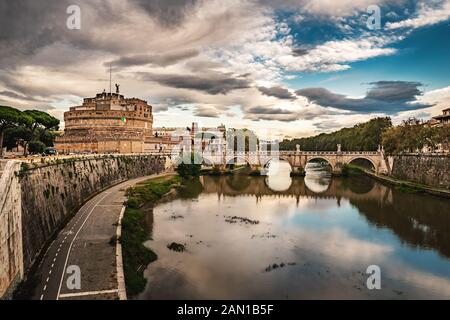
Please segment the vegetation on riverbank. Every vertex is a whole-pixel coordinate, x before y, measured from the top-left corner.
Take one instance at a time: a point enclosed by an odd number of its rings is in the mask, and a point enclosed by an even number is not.
[[[425,147],[427,147],[431,150],[436,150],[440,145],[442,149],[448,149],[450,145],[450,125],[438,126],[432,126],[426,125],[419,119],[412,118],[402,122],[399,126],[391,127],[384,132],[382,136],[382,143],[385,149],[388,154],[398,154],[404,152],[413,152],[418,149],[420,150]]]
[[[331,133],[323,133],[316,136],[289,140],[286,139],[280,142],[279,150],[295,150],[298,143],[303,151],[325,151],[336,150],[337,144],[341,144],[343,151],[375,151],[381,143],[382,135],[384,131],[392,126],[391,119],[389,118],[375,118],[367,122],[356,125],[351,128],[344,128]]]
[[[179,176],[167,176],[148,180],[127,191],[128,199],[126,203],[126,208],[122,222],[122,234],[120,240],[122,247],[125,281],[127,293],[130,297],[139,293],[145,289],[146,281],[143,274],[148,264],[156,260],[158,256],[153,251],[144,246],[144,242],[149,239],[148,228],[145,217],[147,216],[143,208],[144,204],[156,202],[173,189],[180,185],[181,179]]]
[[[351,176],[364,174],[364,169],[358,166],[357,166],[350,164],[344,164],[341,171],[341,176],[346,177]]]
[[[399,180],[389,176],[378,175],[378,174],[369,171],[364,168],[350,164],[345,164],[342,170],[342,176],[345,177],[359,175],[366,175],[379,181],[385,184],[393,185],[397,191],[404,193],[414,194],[418,194],[425,193],[434,195],[440,197],[449,198],[450,196],[448,192],[443,189],[434,188],[430,186],[418,184],[413,182]]]

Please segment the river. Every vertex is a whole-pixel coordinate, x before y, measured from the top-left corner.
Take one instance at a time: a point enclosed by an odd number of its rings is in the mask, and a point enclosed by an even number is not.
[[[148,210],[147,217],[151,238],[146,245],[158,254],[158,260],[147,267],[144,274],[148,281],[145,290],[138,299],[375,299],[450,298],[450,201],[428,195],[403,193],[392,187],[381,184],[365,176],[342,178],[331,177],[320,165],[313,164],[308,167],[306,177],[289,177],[288,169],[282,164],[275,170],[270,169],[267,177],[254,177],[239,175],[217,177],[205,176],[192,180],[174,196]],[[372,265],[379,266],[381,289],[369,290],[366,284],[368,277],[367,268]],[[182,252],[169,250],[167,245],[173,242],[184,244],[186,250]]]

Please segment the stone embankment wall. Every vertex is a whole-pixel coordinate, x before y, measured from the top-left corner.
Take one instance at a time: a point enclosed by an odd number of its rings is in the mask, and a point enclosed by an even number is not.
[[[400,180],[404,180],[430,186],[439,188],[450,189],[450,155],[430,154],[409,154],[407,155],[399,155],[391,157],[390,161],[391,165],[391,176]]]
[[[6,183],[9,187],[4,194],[5,184],[0,185],[2,205],[0,224],[0,268],[1,281],[0,286],[0,297],[5,295],[6,290],[11,291],[12,279],[14,273],[19,275],[20,280],[28,272],[51,239],[65,224],[72,215],[91,197],[103,189],[128,179],[159,173],[165,170],[166,159],[162,157],[149,155],[110,155],[93,157],[57,159],[50,163],[42,162],[22,164],[16,164]],[[14,266],[8,266],[9,270],[3,271],[3,264],[13,258],[20,260],[20,267]],[[5,176],[6,170],[2,173],[2,183]],[[9,275],[3,281],[5,272]]]
[[[23,278],[22,234],[21,211],[21,191],[19,183],[19,178],[14,174],[20,169],[20,162],[11,161],[6,164],[2,164],[3,173],[0,179],[0,297],[9,297],[12,293],[13,286]]]

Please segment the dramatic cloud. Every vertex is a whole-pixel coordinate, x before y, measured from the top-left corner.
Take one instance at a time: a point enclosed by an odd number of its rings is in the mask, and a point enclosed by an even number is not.
[[[293,112],[288,110],[286,110],[279,108],[274,108],[262,106],[257,106],[259,107],[253,107],[248,110],[249,113],[258,114],[266,114],[270,115],[279,114],[293,114]]]
[[[268,88],[264,87],[260,87],[258,88],[260,92],[264,94],[264,95],[271,96],[281,99],[286,99],[290,100],[296,98],[295,95],[285,88],[277,86],[278,87],[272,87]]]
[[[270,121],[275,121],[290,122],[295,121],[300,119],[299,115],[295,113],[283,113],[279,114],[248,114],[243,118],[248,119],[249,119],[253,121],[265,120]]]
[[[270,127],[282,131],[305,134],[314,130],[363,119],[355,116],[376,112],[392,114],[398,112],[406,115],[408,111],[434,105],[428,113],[435,114],[448,103],[448,89],[429,95],[421,95],[420,84],[415,82],[374,82],[364,98],[356,99],[334,93],[323,88],[308,88],[293,92],[303,77],[307,83],[326,78],[316,86],[337,85],[344,87],[348,81],[349,92],[360,94],[354,83],[367,81],[363,72],[349,70],[371,64],[370,59],[397,54],[394,44],[409,36],[411,29],[440,22],[448,19],[450,1],[426,0],[423,5],[407,5],[409,12],[404,9],[403,0],[341,0],[228,0],[116,0],[49,0],[45,1],[15,0],[0,3],[0,103],[24,108],[55,106],[50,111],[61,119],[63,111],[102,90],[109,88],[109,64],[113,66],[112,83],[119,83],[122,94],[146,99],[153,107],[157,125],[183,126],[200,115],[208,125],[214,125],[220,117],[228,116],[226,125],[266,129]],[[365,22],[367,5],[379,4],[384,12],[397,12],[386,17],[391,20],[382,31],[367,30]],[[66,26],[68,5],[78,5],[81,9],[81,30],[69,30]],[[441,80],[433,81],[431,72],[426,81],[434,89],[449,85]],[[378,77],[395,78],[395,70],[386,67]],[[411,79],[422,80],[418,74],[411,74]],[[322,77],[316,73],[334,72]]]
[[[397,37],[379,36],[366,36],[359,39],[349,39],[328,41],[308,50],[304,49],[294,49],[288,54],[279,56],[276,60],[280,63],[289,71],[318,72],[329,72],[346,70],[350,68],[348,63],[386,55],[392,55],[397,51],[392,48],[385,48],[385,46],[397,40]]]
[[[394,114],[402,111],[419,109],[429,107],[430,105],[418,103],[416,99],[422,93],[418,88],[422,84],[415,82],[393,81],[378,81],[380,82],[369,83],[373,86],[367,92],[366,97],[359,99],[349,98],[344,95],[333,93],[324,88],[309,88],[297,90],[296,94],[306,97],[311,102],[317,103],[322,106],[362,113],[369,113],[380,112],[388,114]]]
[[[175,88],[184,89],[192,89],[206,92],[213,95],[220,94],[226,94],[232,90],[250,88],[250,83],[247,79],[238,77],[233,77],[229,74],[225,73],[211,73],[200,76],[194,75],[163,74],[156,74],[148,73],[146,74],[141,74],[141,78],[144,80],[156,82],[160,84]]]
[[[309,49],[301,48],[296,48],[292,49],[292,52],[293,56],[299,57],[297,56],[302,56],[306,55],[309,51]]]
[[[386,25],[386,29],[412,28],[413,29],[442,22],[450,18],[450,0],[443,0],[445,1],[440,1],[440,5],[428,6],[425,2],[421,7],[416,17],[406,19],[401,21],[388,23]]]
[[[166,66],[172,65],[180,61],[188,59],[194,57],[198,55],[198,51],[191,49],[189,50],[183,50],[179,52],[171,52],[162,54],[152,55],[138,55],[122,57],[120,58],[104,64],[106,66],[119,67],[126,67],[148,65],[148,64],[165,67]]]
[[[160,23],[164,26],[169,27],[175,27],[180,25],[185,19],[187,15],[193,11],[196,7],[196,4],[200,1],[194,0],[132,0],[135,2],[143,9],[145,10],[147,14],[156,19]]]
[[[36,99],[36,98],[19,94],[9,91],[0,91],[0,96],[8,97],[11,98],[19,100],[25,100],[34,101],[45,102],[42,100]]]
[[[221,114],[214,106],[202,105],[204,106],[199,106],[195,107],[194,115],[200,117],[205,117],[216,118],[220,116]]]

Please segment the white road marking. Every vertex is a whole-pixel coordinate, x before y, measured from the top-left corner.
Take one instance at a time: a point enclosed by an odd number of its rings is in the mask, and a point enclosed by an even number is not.
[[[59,296],[60,298],[77,297],[82,296],[97,295],[102,294],[117,293],[118,291],[118,289],[112,289],[110,290],[97,291],[85,292],[70,293],[64,294],[60,294]]]
[[[102,201],[109,195],[108,192],[104,192],[106,193],[92,208],[84,221],[76,233],[71,242],[69,247],[64,266],[57,295],[56,300],[59,300],[62,284],[70,253],[72,247],[74,242],[76,239],[79,233],[82,229],[94,210],[98,204]]]

